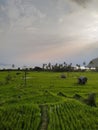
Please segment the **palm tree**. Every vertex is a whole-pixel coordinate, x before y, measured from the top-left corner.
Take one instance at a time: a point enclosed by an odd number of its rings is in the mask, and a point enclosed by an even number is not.
[[[66,62],[63,63],[64,65],[65,68],[67,65],[67,63]]]
[[[83,65],[84,66],[86,66],[86,62],[84,60]]]
[[[77,69],[80,69],[80,65],[78,64],[75,65],[79,68]]]
[[[51,63],[49,61],[48,65],[48,69],[51,70]]]
[[[42,68],[44,69],[42,70],[45,70],[45,66],[48,64],[43,64]]]

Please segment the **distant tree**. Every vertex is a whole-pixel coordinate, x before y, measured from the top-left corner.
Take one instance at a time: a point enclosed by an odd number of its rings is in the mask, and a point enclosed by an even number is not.
[[[42,71],[43,69],[41,67],[37,66],[35,66],[33,70],[36,71]]]
[[[54,71],[58,71],[58,64],[56,62],[56,64],[52,66],[52,70]]]
[[[20,67],[18,67],[18,70],[20,70]]]
[[[43,66],[42,67],[44,71],[47,64],[43,64]]]
[[[75,65],[79,68],[77,69],[80,70],[80,65],[78,64]]]
[[[59,68],[62,69],[63,68],[63,64],[59,64]]]
[[[29,68],[30,71],[34,70],[32,69],[34,68]]]
[[[66,62],[62,63],[65,65],[63,66],[67,66],[67,63]]]
[[[83,65],[84,66],[86,66],[86,62],[84,60]]]
[[[12,68],[15,68],[15,66],[16,65],[12,64]]]
[[[50,62],[49,61],[48,65],[47,65],[49,70],[51,70],[52,67]]]
[[[88,66],[90,67],[88,68],[91,68],[95,66],[93,61],[94,60],[90,61]]]
[[[67,71],[72,71],[72,63],[70,63],[67,67]]]
[[[80,65],[78,64],[75,65],[78,67],[80,67]]]
[[[96,72],[98,72],[98,67],[96,67]]]
[[[89,64],[93,64],[93,60],[92,62],[91,60]]]

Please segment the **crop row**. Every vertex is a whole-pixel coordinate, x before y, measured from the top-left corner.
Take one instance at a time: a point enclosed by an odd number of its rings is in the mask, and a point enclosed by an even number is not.
[[[69,101],[70,102],[66,102],[62,104],[58,104],[54,106],[55,105],[50,106],[49,111],[49,119],[50,119],[49,121],[48,130],[97,130],[98,128],[98,108],[92,108],[88,106],[84,105],[81,104],[77,102]]]
[[[40,118],[40,113],[39,108],[30,106],[19,106],[12,108],[13,107],[9,108],[6,108],[0,109],[0,130],[28,130],[32,129],[33,130],[37,130],[38,126],[39,126]]]

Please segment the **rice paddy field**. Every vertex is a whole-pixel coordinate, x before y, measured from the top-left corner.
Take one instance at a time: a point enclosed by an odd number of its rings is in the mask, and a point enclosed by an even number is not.
[[[27,72],[26,77],[26,81],[24,78],[25,73],[22,71],[0,71],[0,130],[98,130],[98,73],[96,72],[63,72],[66,76],[66,78],[61,78],[62,73],[53,72],[30,72],[32,71]],[[95,96],[96,107],[88,105],[84,102],[88,97],[90,93],[95,93],[96,98]],[[87,84],[83,85],[78,84],[78,82],[77,78],[81,76],[86,76],[88,79]],[[75,98],[75,95],[78,95],[80,97],[79,99]]]

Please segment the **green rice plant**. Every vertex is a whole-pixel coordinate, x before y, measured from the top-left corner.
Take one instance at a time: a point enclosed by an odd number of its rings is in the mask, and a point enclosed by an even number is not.
[[[0,130],[38,130],[41,120],[41,111],[39,107],[39,105],[47,105],[48,107],[48,111],[47,111],[49,119],[48,126],[48,130],[97,130],[98,128],[98,77],[98,73],[94,72],[69,72],[69,76],[65,79],[61,79],[60,77],[61,73],[53,72],[32,72],[32,71],[27,74],[27,78],[26,80],[27,84],[25,88],[24,86],[23,75],[24,75],[22,71],[10,71],[11,78],[12,78],[8,84],[5,84],[5,78],[8,74],[7,70],[2,72],[0,72],[0,124]],[[96,107],[92,107],[87,105],[83,102],[72,97],[76,94],[80,95],[83,99],[87,99],[87,98],[90,93],[95,93],[96,95]],[[88,83],[82,86],[78,84],[77,83],[77,78],[80,76],[86,76],[88,79]],[[16,73],[20,73],[21,74],[16,74]]]
[[[40,112],[39,108],[34,106],[35,107],[31,106],[25,105],[24,106],[20,106],[12,107],[2,108],[0,114],[1,112],[0,117],[0,129],[5,130],[5,129],[9,130],[13,129],[12,130],[14,129],[15,130],[28,130],[30,129],[37,130],[40,120]]]
[[[97,115],[94,116],[93,114],[93,110],[96,114],[98,109],[93,109],[88,106],[84,105],[86,104],[81,104],[75,101],[69,100],[71,101],[66,102],[62,104],[54,105],[54,110],[52,105],[52,110],[50,105],[50,108],[51,112],[49,113],[50,115],[49,114],[50,120],[48,130],[50,130],[52,127],[52,125],[55,127],[54,130],[57,128],[58,130],[62,129],[63,130],[63,129],[70,130],[68,129],[73,130],[79,130],[77,129],[84,130],[88,130],[86,129],[93,130],[91,129],[96,130],[97,130],[98,126],[97,121],[96,123],[94,119],[98,119]],[[51,114],[51,113],[55,114],[51,116]],[[56,125],[59,124],[59,127]],[[59,120],[54,119],[56,118]],[[86,114],[85,112],[86,110]],[[53,124],[52,123],[53,121]]]

